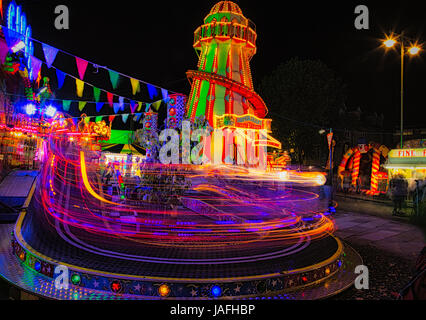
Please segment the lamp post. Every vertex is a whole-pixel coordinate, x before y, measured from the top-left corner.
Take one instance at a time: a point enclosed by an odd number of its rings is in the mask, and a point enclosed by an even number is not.
[[[387,36],[385,41],[384,39],[383,44],[386,48],[391,48],[399,44],[400,48],[401,62],[401,69],[400,98],[400,148],[403,148],[403,110],[404,104],[403,106],[404,90],[404,58],[407,53],[413,56],[417,55],[420,51],[420,47],[417,42],[405,37],[403,33],[399,35],[392,34],[391,36]],[[409,48],[406,53],[406,47],[409,46]]]
[[[331,127],[330,130],[328,134],[327,135],[327,139],[329,150],[329,163],[328,182],[327,180],[326,185],[329,195],[329,208],[333,207],[332,206],[333,200],[333,164],[332,166],[333,160],[333,132]],[[320,136],[326,133],[326,130],[322,129],[319,132]]]

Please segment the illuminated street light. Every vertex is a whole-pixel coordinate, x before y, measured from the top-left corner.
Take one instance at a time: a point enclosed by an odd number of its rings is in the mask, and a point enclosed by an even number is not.
[[[400,124],[400,148],[403,148],[403,106],[404,84],[404,57],[407,52],[412,56],[419,54],[420,50],[420,46],[416,45],[413,45],[413,41],[404,36],[404,34],[402,34],[394,36],[394,35],[390,36],[386,36],[386,40],[383,41],[383,45],[388,48],[392,48],[397,44],[399,44],[401,51],[401,99],[400,103],[401,107],[400,108],[401,112],[400,119],[401,119]],[[409,45],[410,47],[406,53],[405,47]],[[394,39],[399,39],[397,40]]]
[[[396,41],[393,39],[389,39],[383,42],[386,47],[389,48],[393,47],[395,45]]]
[[[420,52],[420,48],[416,46],[414,46],[412,47],[407,51],[412,55],[416,55]]]

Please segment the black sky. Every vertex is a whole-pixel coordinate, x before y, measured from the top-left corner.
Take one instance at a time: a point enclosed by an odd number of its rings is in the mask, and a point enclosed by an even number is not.
[[[426,40],[425,28],[426,14],[421,1],[380,2],[376,1],[312,1],[236,0],[245,16],[256,24],[258,36],[258,52],[251,63],[255,86],[261,78],[271,72],[278,64],[296,56],[303,58],[320,59],[336,72],[348,85],[347,107],[352,110],[359,106],[362,110],[383,113],[389,129],[397,126],[399,119],[399,105],[400,69],[398,52],[384,52],[379,46],[378,38],[382,37],[384,32],[405,30],[411,37]],[[186,70],[196,68],[197,56],[192,47],[193,33],[217,1],[206,0],[156,1],[115,1],[17,0],[23,6],[33,30],[33,37],[48,44],[104,66],[175,91],[189,94],[190,87],[185,75]],[[424,115],[426,96],[426,52],[420,57],[406,60],[405,85],[405,125],[425,126]],[[354,8],[360,4],[368,5],[370,13],[370,29],[361,31],[354,29]],[[61,4],[67,5],[70,11],[70,29],[57,31],[54,26],[54,8]]]

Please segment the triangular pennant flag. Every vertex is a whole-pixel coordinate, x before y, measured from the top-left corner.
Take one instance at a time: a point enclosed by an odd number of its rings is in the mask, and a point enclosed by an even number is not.
[[[168,97],[168,90],[162,88],[161,91],[163,98],[163,99],[167,99]]]
[[[124,99],[123,97],[119,97],[119,106],[120,110],[124,110],[125,106],[124,105]]]
[[[135,123],[137,120],[137,115],[134,115],[133,120]]]
[[[168,97],[162,100],[166,105],[171,99],[170,98],[170,97]]]
[[[2,28],[5,38],[7,44],[9,48],[11,48],[21,41],[22,35],[11,29]]]
[[[52,64],[54,61],[58,52],[58,49],[55,48],[43,43],[42,46],[45,57],[46,63],[49,69],[50,67],[51,69]]]
[[[147,86],[150,98],[153,99],[157,94],[157,89],[153,86],[149,84],[147,84]]]
[[[101,122],[102,120],[102,116],[98,116],[95,118],[95,122]]]
[[[91,117],[85,117],[84,121],[87,125],[90,121]]]
[[[149,112],[151,104],[147,103],[145,105],[145,112]]]
[[[109,74],[113,89],[116,89],[118,84],[119,76],[120,75],[116,72],[111,70],[108,70]]]
[[[134,100],[130,100],[130,109],[132,114],[135,113],[136,108],[137,106]]]
[[[64,83],[65,78],[66,74],[61,71],[57,69],[56,70],[57,79],[58,85],[58,89],[61,89]]]
[[[84,109],[87,103],[86,101],[79,101],[79,108],[80,112]]]
[[[102,108],[104,104],[103,102],[97,102],[96,105],[96,111],[99,112],[100,112],[100,111]]]
[[[111,124],[114,120],[115,118],[115,115],[112,115],[111,117],[110,115],[108,119]]]
[[[0,41],[0,64],[3,64],[7,55],[9,51],[9,47],[7,45],[4,41]]]
[[[138,102],[137,112],[138,110],[138,112],[141,111],[143,103],[142,102]]]
[[[83,96],[84,86],[84,82],[76,78],[76,83],[77,95],[78,97],[82,97]]]
[[[160,106],[161,106],[161,102],[163,101],[160,100],[158,101],[157,101],[153,103],[152,102],[152,107],[157,111],[158,111]]]
[[[76,62],[79,75],[79,76],[82,81],[84,79],[84,75],[86,71],[88,63],[86,60],[81,59],[77,57],[76,58]]]
[[[141,119],[142,113],[138,113],[136,114],[137,118],[136,121],[139,121],[140,117]]]
[[[108,102],[112,108],[113,105],[113,94],[109,92],[107,92],[107,98]]]
[[[42,65],[42,61],[33,56],[30,56],[31,64],[31,68],[32,70],[30,75],[30,79],[33,81],[35,81],[37,78]]]
[[[129,114],[124,114],[123,113],[122,118],[123,123],[127,123],[128,118]]]
[[[63,100],[62,103],[64,112],[65,111],[69,111],[70,107],[72,101],[68,100]]]
[[[113,105],[114,113],[116,113],[120,110],[120,106],[119,103],[114,103]]]
[[[93,92],[95,101],[98,102],[99,102],[100,96],[100,89],[95,87],[93,87]]]
[[[134,95],[136,95],[136,93],[140,92],[140,84],[139,80],[131,78],[130,78],[132,89],[133,96]]]

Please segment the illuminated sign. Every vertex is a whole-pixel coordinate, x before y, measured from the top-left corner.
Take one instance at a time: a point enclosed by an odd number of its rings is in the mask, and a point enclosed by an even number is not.
[[[390,151],[389,156],[389,157],[394,158],[425,158],[426,156],[426,148],[421,148],[419,149],[394,149]]]
[[[32,33],[32,29],[27,23],[26,15],[22,12],[22,8],[13,1],[9,5],[7,11],[7,26],[8,30],[9,40],[8,46],[11,47],[17,44],[21,41],[24,43],[23,51],[24,49],[25,64],[28,70],[29,78],[32,79],[31,57],[34,53],[34,47],[33,43],[31,39]]]
[[[231,127],[238,128],[248,129],[263,130],[261,129],[271,132],[271,119],[261,119],[253,115],[243,115],[239,116],[234,114],[226,114],[222,116],[215,116],[215,128]]]

